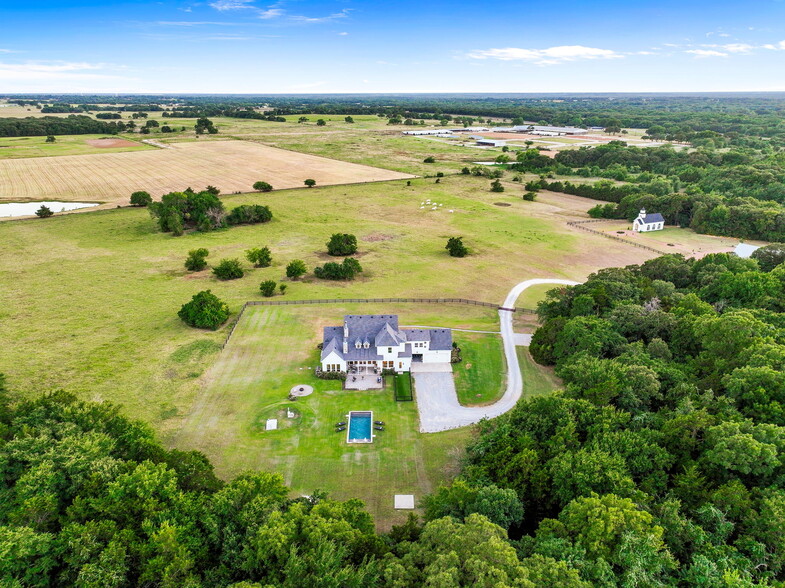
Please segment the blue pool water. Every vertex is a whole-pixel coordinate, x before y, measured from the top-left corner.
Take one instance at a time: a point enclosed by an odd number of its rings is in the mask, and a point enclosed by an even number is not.
[[[351,443],[364,442],[372,442],[372,412],[368,411],[352,411],[349,415],[349,424],[347,441]]]

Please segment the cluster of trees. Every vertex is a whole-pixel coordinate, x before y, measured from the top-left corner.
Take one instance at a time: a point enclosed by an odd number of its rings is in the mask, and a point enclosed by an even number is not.
[[[686,585],[731,586],[773,585],[785,579],[785,547],[780,529],[785,528],[785,264],[785,247],[773,247],[757,255],[764,263],[716,253],[697,261],[670,254],[633,267],[600,270],[580,286],[553,289],[538,309],[543,325],[534,335],[530,352],[537,361],[554,366],[565,385],[560,393],[523,402],[506,415],[482,425],[480,436],[470,443],[461,479],[426,499],[427,512],[460,518],[478,512],[508,530],[520,559],[553,558],[569,576],[552,585]]]
[[[202,134],[217,134],[218,130],[215,126],[213,122],[207,118],[203,117],[202,118],[198,118],[194,127],[195,131],[197,135]]]
[[[126,126],[123,122],[106,122],[83,115],[72,115],[67,117],[50,117],[0,118],[0,137],[44,136],[55,135],[103,134],[116,134],[125,130]]]
[[[695,232],[735,237],[742,239],[758,239],[776,242],[785,241],[785,206],[774,202],[766,202],[750,198],[726,198],[713,194],[691,193],[672,193],[664,196],[657,196],[649,194],[633,194],[626,196],[617,204],[598,205],[589,210],[590,217],[599,218],[609,218],[633,220],[642,208],[662,213],[667,223],[692,228]]]
[[[161,232],[170,232],[176,236],[180,236],[188,229],[196,229],[200,231],[208,231],[223,227],[242,224],[252,224],[269,222],[273,217],[269,207],[261,205],[241,205],[232,209],[227,215],[222,201],[218,198],[219,190],[209,185],[204,191],[196,192],[189,188],[182,192],[173,192],[162,196],[161,200],[147,203],[151,216],[156,219]]]
[[[346,257],[341,263],[331,262],[327,262],[322,266],[314,268],[314,275],[318,278],[332,280],[353,280],[356,276],[363,271],[361,265],[356,258]]]
[[[155,438],[149,426],[121,416],[116,406],[80,401],[66,392],[47,393],[35,400],[12,403],[0,380],[0,466],[4,481],[0,494],[0,576],[4,584],[26,586],[66,585],[195,587],[202,586],[278,586],[283,587],[322,586],[358,588],[428,586],[522,587],[583,586],[573,568],[548,556],[519,557],[517,548],[507,540],[505,530],[480,513],[437,517],[439,506],[431,507],[425,525],[414,518],[385,534],[376,534],[372,519],[359,500],[335,501],[316,489],[308,497],[292,498],[280,475],[262,472],[244,473],[227,482],[218,479],[207,457],[196,451],[166,450]],[[493,516],[510,502],[510,493],[497,490],[474,491],[468,509],[480,504]]]

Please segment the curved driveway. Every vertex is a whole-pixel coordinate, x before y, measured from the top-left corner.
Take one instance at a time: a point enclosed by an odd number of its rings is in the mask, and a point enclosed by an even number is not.
[[[496,417],[512,409],[522,395],[523,385],[520,368],[516,352],[515,337],[513,329],[513,311],[499,310],[501,333],[508,372],[506,389],[501,399],[492,405],[477,407],[464,407],[459,404],[452,379],[452,374],[441,372],[414,373],[421,432],[437,432],[467,426],[478,422],[482,419]],[[575,285],[579,282],[559,279],[530,279],[518,284],[511,289],[502,306],[504,308],[513,308],[517,299],[524,290],[532,286],[544,284],[565,285]]]

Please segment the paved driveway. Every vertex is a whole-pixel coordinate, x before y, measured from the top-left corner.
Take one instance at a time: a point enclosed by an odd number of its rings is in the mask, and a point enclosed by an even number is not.
[[[506,389],[502,397],[494,404],[482,407],[463,407],[458,402],[451,371],[451,364],[416,364],[412,364],[412,374],[415,384],[415,392],[420,418],[420,431],[425,432],[436,432],[466,426],[478,422],[483,418],[494,418],[512,409],[522,395],[523,383],[515,348],[517,344],[524,344],[524,338],[517,338],[512,325],[512,312],[499,310],[501,333],[507,366],[507,380]],[[527,288],[538,284],[575,285],[576,282],[559,279],[532,279],[520,283],[511,289],[503,304],[504,308],[512,308],[520,294]],[[437,371],[427,366],[448,366],[451,372]]]

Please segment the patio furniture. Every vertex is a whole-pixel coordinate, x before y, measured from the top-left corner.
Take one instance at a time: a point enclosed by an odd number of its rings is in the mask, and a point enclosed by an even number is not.
[[[384,427],[376,425],[374,425],[373,429],[379,431],[383,431],[385,430]]]
[[[338,422],[335,426],[338,427],[345,426],[348,424],[345,422]]]
[[[337,432],[341,432],[346,430],[346,427],[344,426],[342,427],[336,427],[335,431]]]
[[[377,421],[379,420],[375,421],[374,422],[375,425],[383,426],[386,424],[382,421]]]

